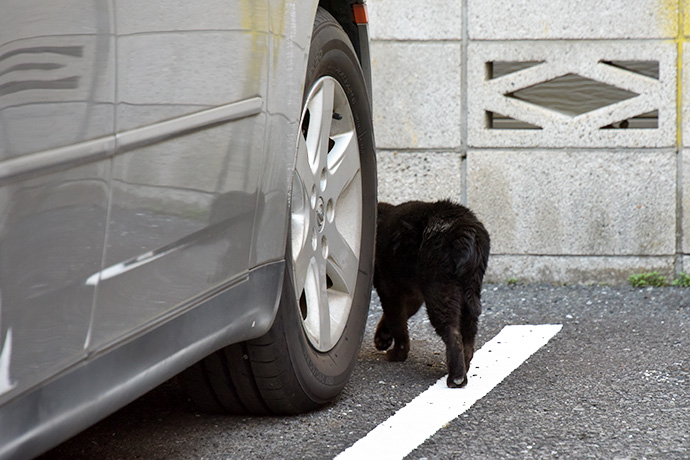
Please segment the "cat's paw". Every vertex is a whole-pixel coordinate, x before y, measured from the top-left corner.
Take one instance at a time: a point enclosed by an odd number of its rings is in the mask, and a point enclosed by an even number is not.
[[[461,388],[467,385],[468,379],[466,373],[465,375],[459,376],[453,376],[449,375],[447,379],[447,386],[450,388]]]
[[[385,359],[390,362],[394,362],[405,361],[408,355],[408,351],[404,349],[398,348],[393,348],[388,350],[385,355]]]
[[[378,330],[375,335],[374,340],[375,348],[379,350],[384,351],[390,348],[393,342],[393,339],[391,335],[385,332]]]

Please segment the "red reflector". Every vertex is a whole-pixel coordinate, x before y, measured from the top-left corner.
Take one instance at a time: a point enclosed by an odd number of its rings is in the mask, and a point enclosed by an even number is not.
[[[369,19],[368,18],[368,12],[366,4],[353,4],[352,7],[353,11],[354,21],[357,24],[368,24]]]

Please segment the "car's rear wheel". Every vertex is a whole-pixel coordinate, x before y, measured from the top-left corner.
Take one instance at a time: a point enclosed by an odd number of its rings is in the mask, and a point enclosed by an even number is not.
[[[192,399],[204,409],[223,412],[265,414],[274,413],[289,414],[311,410],[331,401],[342,392],[356,361],[367,317],[373,271],[376,212],[376,168],[369,98],[357,57],[343,29],[325,10],[318,8],[311,44],[290,204],[290,221],[286,255],[286,274],[277,317],[270,331],[260,338],[224,348],[184,372],[181,379]]]

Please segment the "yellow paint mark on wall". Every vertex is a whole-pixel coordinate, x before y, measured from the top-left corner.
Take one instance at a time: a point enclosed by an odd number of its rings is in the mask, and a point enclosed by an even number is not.
[[[688,0],[677,0],[677,20],[678,28],[676,37],[677,51],[676,76],[677,85],[676,100],[676,112],[677,120],[676,127],[677,137],[676,142],[679,149],[682,147],[683,121],[682,113],[683,101],[683,54],[686,37],[685,30],[689,22],[685,20],[688,12],[686,3],[690,3]]]
[[[676,36],[678,33],[678,27],[679,1],[683,0],[660,0],[659,10],[657,17],[661,31],[664,36]]]
[[[683,54],[684,46],[690,31],[690,21],[686,20],[690,11],[690,0],[660,0],[660,8],[659,15],[661,30],[665,36],[673,36],[677,48],[676,71],[676,80],[677,84],[676,93],[676,141],[679,149],[682,145],[682,131],[683,122],[682,117],[683,95]]]
[[[661,30],[664,36],[672,36],[677,48],[676,71],[676,80],[677,84],[676,93],[676,141],[679,148],[682,146],[683,122],[683,98],[684,94],[683,81],[684,72],[683,65],[684,58],[683,55],[686,42],[690,41],[690,0],[660,0],[658,16]]]

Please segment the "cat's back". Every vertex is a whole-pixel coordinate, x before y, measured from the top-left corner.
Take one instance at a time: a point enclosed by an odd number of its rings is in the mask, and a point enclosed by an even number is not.
[[[415,201],[400,204],[396,206],[385,203],[379,203],[378,210],[375,267],[380,274],[384,274],[394,277],[407,279],[416,277],[418,266],[419,252],[427,222],[431,211],[430,203]]]
[[[471,210],[464,206],[448,201],[441,201],[433,204],[429,214],[421,244],[420,254],[421,272],[433,272],[437,276],[439,271],[447,273],[460,273],[486,266],[490,250],[490,238],[486,229]]]

